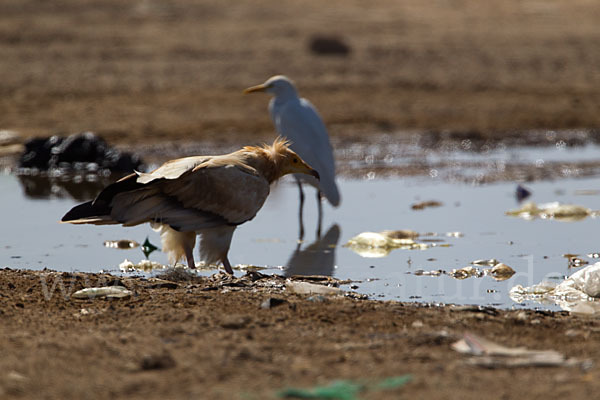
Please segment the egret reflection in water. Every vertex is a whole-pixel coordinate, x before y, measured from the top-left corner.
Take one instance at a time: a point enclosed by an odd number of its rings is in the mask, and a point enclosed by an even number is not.
[[[336,246],[340,238],[341,232],[340,228],[337,224],[333,224],[321,238],[314,241],[314,242],[302,249],[298,247],[291,256],[286,265],[285,276],[302,275],[315,275],[332,276],[334,271]]]

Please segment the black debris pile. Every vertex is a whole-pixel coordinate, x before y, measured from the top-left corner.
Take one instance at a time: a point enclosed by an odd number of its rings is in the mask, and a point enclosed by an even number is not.
[[[20,158],[19,163],[19,168],[34,168],[40,170],[64,169],[77,171],[82,170],[89,172],[108,170],[112,172],[130,172],[134,170],[140,170],[143,163],[141,159],[136,155],[118,150],[109,146],[105,140],[91,132],[85,132],[66,136],[53,136],[46,138],[34,138],[25,143],[25,149]]]

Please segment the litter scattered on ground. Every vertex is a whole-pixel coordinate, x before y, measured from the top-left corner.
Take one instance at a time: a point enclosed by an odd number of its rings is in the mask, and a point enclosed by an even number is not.
[[[339,288],[299,281],[287,281],[285,285],[286,288],[289,292],[299,294],[326,295],[332,295],[343,294],[343,291]]]
[[[535,301],[544,304],[550,304],[555,303],[563,309],[574,313],[595,314],[600,312],[600,262],[592,265],[589,265],[574,273],[564,281],[558,284],[547,282],[543,282],[539,284],[528,287],[524,287],[520,285],[515,286],[510,290],[509,295],[513,301],[520,303],[526,301]]]
[[[155,270],[165,269],[169,267],[162,264],[154,261],[146,260],[142,260],[136,264],[126,258],[122,263],[119,264],[119,270],[123,272],[129,272],[142,271],[147,272]]]
[[[476,356],[468,360],[469,364],[490,368],[513,367],[547,367],[580,366],[584,364],[581,361],[567,358],[559,352],[552,350],[532,350],[522,347],[506,347],[470,333],[466,333],[460,340],[452,344],[452,348],[456,351],[460,353]]]
[[[578,221],[584,219],[589,216],[593,217],[597,217],[600,213],[599,211],[593,211],[590,209],[582,206],[570,204],[562,204],[558,202],[547,203],[538,205],[532,201],[524,204],[520,209],[506,211],[506,215],[522,218],[528,220],[532,220],[537,218],[544,219],[553,219],[563,221]]]
[[[344,380],[335,381],[326,386],[319,386],[307,389],[299,388],[288,388],[283,390],[278,393],[278,397],[283,398],[314,399],[349,400],[359,400],[358,393],[365,392],[372,392],[398,389],[411,381],[412,377],[409,373],[401,376],[391,377],[375,382]]]
[[[121,298],[127,298],[132,296],[133,292],[122,286],[107,286],[105,287],[99,287],[87,288],[79,290],[72,294],[71,298],[75,299],[79,299],[114,298],[114,299]]]
[[[271,297],[262,302],[260,306],[261,309],[271,309],[284,304],[287,303],[287,300],[279,298]]]
[[[438,201],[432,200],[428,201],[425,201],[417,203],[412,204],[411,207],[412,210],[422,210],[426,208],[432,208],[439,207],[443,205],[443,203]]]
[[[472,266],[467,266],[462,268],[449,270],[449,272],[441,269],[429,271],[425,271],[420,269],[413,272],[414,275],[421,276],[436,276],[447,275],[460,280],[472,277],[480,278],[486,276],[490,276],[498,281],[506,280],[513,276],[515,272],[511,267],[503,263],[499,263],[495,260],[491,259],[497,263],[491,268],[482,268],[482,269]]]
[[[433,247],[449,247],[451,244],[443,243],[443,239],[430,239],[432,238],[423,239],[424,236],[439,236],[437,233],[420,234],[411,230],[386,230],[381,232],[364,232],[350,239],[344,246],[349,248],[361,256],[367,258],[379,258],[387,256],[393,249],[416,250],[424,250]],[[460,232],[452,232],[440,236],[450,237],[461,237]],[[422,241],[416,241],[419,237]]]
[[[104,246],[109,248],[124,249],[130,249],[135,248],[140,246],[141,245],[137,242],[133,240],[123,239],[119,240],[112,240],[106,241],[104,242]]]

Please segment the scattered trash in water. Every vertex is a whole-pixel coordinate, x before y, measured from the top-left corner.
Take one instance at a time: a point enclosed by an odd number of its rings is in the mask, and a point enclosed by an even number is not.
[[[419,237],[421,235],[417,232],[412,230],[386,230],[381,232],[382,235],[384,235],[389,238],[394,239],[415,239]]]
[[[123,272],[130,272],[141,271],[148,272],[159,269],[164,269],[168,268],[168,266],[161,264],[157,262],[146,260],[141,260],[139,263],[135,264],[131,261],[126,259],[121,263],[119,265],[119,270]]]
[[[600,190],[596,190],[592,189],[591,190],[587,190],[583,189],[585,190],[575,190],[574,193],[576,195],[587,196],[591,196],[600,195]]]
[[[408,374],[399,376],[390,377],[377,381],[371,382],[364,380],[357,381],[345,380],[334,381],[330,385],[324,386],[319,386],[307,389],[295,388],[288,388],[283,390],[278,393],[278,397],[283,398],[316,399],[345,400],[358,400],[359,393],[364,392],[368,392],[397,389],[405,385],[412,380],[412,375]]]
[[[433,247],[450,247],[450,244],[444,243],[440,243],[434,239],[422,239],[420,243],[413,239],[425,236],[411,230],[386,230],[381,232],[364,232],[350,239],[344,246],[349,248],[361,256],[367,258],[378,258],[387,256],[393,249],[416,250],[424,250]],[[430,233],[426,236],[436,236],[437,234]]]
[[[417,203],[412,204],[411,207],[412,210],[422,210],[426,208],[432,208],[439,207],[443,205],[443,203],[438,201],[432,200],[428,201],[425,201]]]
[[[476,277],[482,277],[484,274],[476,268],[472,266],[468,266],[463,268],[458,269],[454,269],[447,275],[449,275],[456,279],[466,279],[466,278],[475,276]]]
[[[563,309],[574,313],[593,314],[600,312],[600,262],[592,265],[589,265],[574,273],[565,280],[557,285],[549,282],[545,282],[529,287],[524,287],[521,285],[517,285],[510,289],[509,295],[513,301],[520,303],[524,301],[535,301],[544,304],[550,304],[555,303]]]
[[[417,276],[439,276],[446,273],[446,272],[440,269],[439,270],[425,271],[421,269],[417,270],[412,273]]]
[[[496,266],[494,265],[498,264],[498,260],[491,258],[493,259],[484,259],[476,260],[471,262],[472,265],[485,266]]]
[[[150,242],[148,237],[147,236],[144,242],[141,247],[141,249],[146,258],[147,260],[150,254],[158,249],[158,247],[154,245]]]
[[[104,246],[109,248],[124,249],[131,249],[139,246],[141,245],[137,242],[132,240],[123,239],[121,240],[112,240],[106,241],[104,242]]]
[[[573,366],[580,366],[584,364],[580,361],[575,359],[569,359],[556,351],[552,350],[532,350],[522,347],[508,347],[495,343],[471,333],[465,333],[462,339],[452,344],[452,349],[460,353],[475,356],[467,361],[471,364],[488,368],[513,367],[532,367]]]
[[[447,232],[446,235],[448,237],[460,238],[464,237],[464,234],[460,232]]]
[[[519,217],[528,220],[532,220],[537,218],[546,219],[553,219],[561,221],[578,221],[584,219],[589,216],[595,217],[599,215],[600,211],[593,211],[587,208],[578,205],[568,204],[562,204],[558,202],[555,202],[537,205],[532,202],[528,202],[518,209],[514,210],[508,210],[505,214],[510,216]]]
[[[521,202],[532,195],[531,191],[523,186],[519,184],[516,189],[515,194],[516,197],[518,202]]]
[[[513,269],[509,266],[503,263],[499,263],[489,270],[485,270],[490,272],[488,273],[491,274],[496,280],[501,281],[506,280],[513,276],[515,273],[514,269]]]
[[[425,271],[421,269],[415,271],[411,274],[418,276],[433,276],[435,277],[443,275],[447,275],[456,279],[461,280],[471,277],[475,277],[480,278],[486,276],[490,276],[496,280],[501,281],[509,279],[515,272],[512,268],[502,263],[498,263],[492,268],[479,269],[473,266],[469,266],[458,269],[453,269],[449,272],[442,270],[443,269],[429,271]]]
[[[577,268],[582,267],[589,264],[589,262],[585,260],[575,256],[571,257],[568,257],[568,268]]]
[[[131,297],[134,293],[122,286],[107,286],[105,287],[99,287],[87,288],[79,290],[72,294],[70,298],[79,299],[112,298],[118,299]]]

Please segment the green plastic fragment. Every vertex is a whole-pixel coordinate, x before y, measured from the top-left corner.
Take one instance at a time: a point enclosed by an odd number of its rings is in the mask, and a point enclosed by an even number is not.
[[[395,389],[405,385],[407,383],[413,378],[410,374],[405,374],[407,375],[403,375],[395,377],[389,377],[384,379],[378,383],[374,387],[377,389],[384,390]]]
[[[349,380],[341,380],[335,381],[327,386],[319,386],[307,389],[293,388],[287,388],[278,393],[279,398],[315,399],[330,400],[359,400],[358,394],[362,391],[369,391],[392,390],[403,386],[412,379],[412,375],[406,374],[399,376],[386,378],[380,381],[372,383],[361,383]]]
[[[356,400],[358,394],[364,386],[348,380],[333,381],[330,385],[326,386],[315,387],[310,389],[289,388],[284,390],[279,393],[279,397],[286,398],[315,399],[347,400]]]
[[[148,256],[154,251],[158,249],[157,247],[150,242],[148,236],[142,245],[141,248],[141,249],[147,260],[148,258]]]

